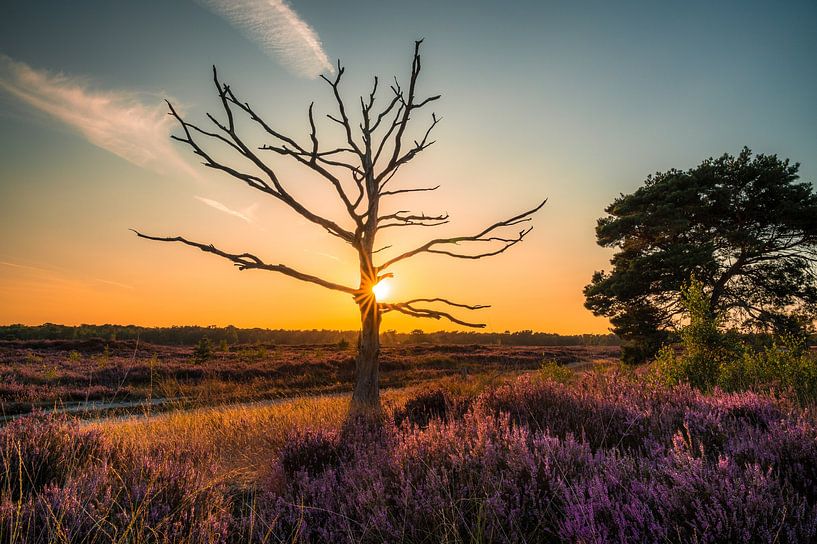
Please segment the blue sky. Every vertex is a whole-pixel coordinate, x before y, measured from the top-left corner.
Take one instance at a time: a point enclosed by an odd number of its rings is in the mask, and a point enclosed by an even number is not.
[[[298,1],[287,5],[315,34],[327,59],[341,58],[349,71],[346,85],[350,98],[365,92],[372,75],[406,74],[413,39],[425,37],[422,91],[443,94],[438,145],[412,173],[444,185],[449,211],[465,225],[521,208],[544,195],[551,199],[536,225],[537,235],[504,266],[510,267],[521,292],[504,296],[491,328],[529,328],[569,332],[605,330],[607,324],[584,311],[580,292],[594,270],[604,267],[610,253],[595,246],[592,230],[605,205],[619,193],[633,191],[651,171],[692,167],[705,158],[748,146],[757,152],[777,153],[802,163],[802,178],[814,182],[817,174],[817,2],[336,2]],[[242,322],[241,306],[228,303],[262,288],[273,308],[284,279],[229,290],[221,304],[197,305],[196,294],[228,280],[227,274],[191,285],[174,269],[198,265],[193,256],[175,256],[129,239],[129,226],[194,231],[258,245],[288,225],[289,217],[278,208],[261,209],[264,225],[247,225],[257,197],[199,169],[185,150],[167,143],[160,113],[157,128],[133,125],[157,160],[146,161],[109,129],[57,116],[0,88],[0,261],[13,264],[0,268],[0,321],[149,321],[161,305],[149,302],[151,292],[177,293],[179,305],[194,310],[169,314],[163,321]],[[145,106],[150,120],[162,96],[170,97],[194,119],[217,107],[209,80],[211,63],[219,66],[223,77],[281,128],[305,136],[305,109],[311,99],[328,108],[324,86],[306,68],[292,68],[298,45],[275,55],[206,2],[30,2],[6,2],[0,10],[0,52],[6,64],[5,78],[23,65],[60,83],[60,76],[90,92],[109,93]],[[281,251],[297,260],[304,244],[333,257],[338,249],[316,237],[292,233]],[[95,304],[61,315],[62,306],[49,303],[67,282]],[[441,287],[457,289],[463,272],[473,282],[489,281],[500,269],[494,264],[472,273],[456,267],[447,270],[452,279]],[[289,320],[273,312],[269,319],[256,316],[244,323],[265,326],[303,326],[309,318]],[[21,266],[51,271],[51,291]],[[354,314],[338,316],[315,326],[354,326]],[[141,263],[168,258],[173,266],[155,268],[148,281]],[[292,288],[308,304],[331,304],[324,296]],[[409,270],[416,284],[427,284],[433,276],[421,268]],[[336,266],[310,254],[306,260],[315,267]],[[227,217],[212,202],[239,214]],[[131,287],[115,292],[113,283]],[[542,311],[530,314],[531,301]],[[102,309],[106,300],[118,310]]]

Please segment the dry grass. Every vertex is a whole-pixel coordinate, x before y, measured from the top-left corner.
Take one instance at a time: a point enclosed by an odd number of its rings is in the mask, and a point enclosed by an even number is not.
[[[239,482],[251,482],[261,477],[292,431],[305,428],[338,429],[347,415],[350,398],[348,394],[319,396],[307,396],[275,401],[171,411],[154,415],[146,414],[124,418],[101,420],[86,423],[87,427],[102,432],[129,449],[155,450],[178,448],[209,452],[220,470],[218,477],[228,477]],[[445,377],[430,383],[385,390],[381,393],[385,411],[389,414],[423,389],[431,387],[443,388],[459,396],[473,397],[487,388],[506,383],[519,374],[484,373],[465,377]]]
[[[338,429],[347,414],[350,398],[348,394],[339,395],[303,397],[267,403],[259,403],[173,411],[159,414],[89,422],[86,427],[98,430],[129,448],[149,450],[179,448],[210,452],[221,472],[216,477],[227,477],[242,482],[254,481],[262,475],[289,435],[296,429],[311,428]],[[416,392],[419,386],[384,391],[382,396],[387,412],[400,405]],[[445,380],[449,387],[476,388],[490,382],[487,378],[474,377],[470,380]]]

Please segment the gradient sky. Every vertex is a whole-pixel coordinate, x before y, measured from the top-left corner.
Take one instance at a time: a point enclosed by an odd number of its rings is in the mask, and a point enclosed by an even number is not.
[[[609,324],[585,311],[581,291],[595,270],[607,267],[611,252],[595,246],[594,223],[614,196],[634,190],[651,171],[693,167],[706,157],[739,151],[745,144],[757,152],[776,153],[802,163],[802,178],[817,180],[817,12],[816,2],[431,2],[239,1],[230,8],[228,1],[13,1],[0,6],[0,323],[133,323],[143,325],[200,324],[297,328],[357,328],[357,310],[347,296],[265,271],[236,272],[229,263],[186,247],[138,240],[127,228],[163,235],[180,234],[234,251],[251,251],[271,262],[289,264],[348,284],[356,284],[356,258],[350,248],[263,194],[198,166],[188,149],[167,139],[173,129],[160,100],[169,96],[193,121],[219,109],[210,80],[210,65],[217,64],[224,80],[281,131],[307,138],[306,107],[313,98],[322,112],[330,111],[326,85],[313,77],[339,57],[347,68],[346,93],[351,105],[367,89],[372,75],[406,77],[413,39],[425,37],[422,93],[444,93],[435,110],[444,117],[434,145],[399,175],[400,185],[443,185],[438,192],[410,199],[417,211],[450,213],[453,221],[438,232],[464,234],[550,197],[527,240],[501,256],[476,262],[454,261],[428,254],[394,268],[393,300],[432,295],[493,306],[479,315],[494,330],[532,329],[560,333],[605,332]],[[322,184],[279,161],[281,174],[295,192],[330,214],[338,211]],[[387,314],[383,328],[438,330],[448,324]],[[387,240],[406,248],[428,237],[428,229]]]

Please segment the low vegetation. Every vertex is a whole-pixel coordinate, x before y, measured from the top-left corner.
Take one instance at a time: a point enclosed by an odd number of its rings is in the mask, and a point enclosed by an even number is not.
[[[84,421],[63,415],[40,413],[17,418],[0,427],[0,542],[166,543],[295,542],[722,542],[745,541],[804,542],[817,540],[817,370],[817,362],[803,344],[787,340],[751,346],[710,311],[700,285],[692,282],[683,294],[690,322],[681,330],[681,345],[665,347],[653,365],[637,368],[615,364],[616,349],[413,345],[383,348],[384,411],[379,421],[347,419],[354,361],[347,345],[287,347],[268,345],[232,346],[205,341],[189,347],[138,346],[131,341],[7,342],[0,347],[1,388],[21,380],[38,395],[66,393],[61,387],[110,387],[138,399],[169,392],[177,396],[205,389],[256,399],[268,393],[322,393],[318,396],[170,411],[145,417]]]
[[[130,325],[84,325],[74,326],[51,324],[29,326],[19,325],[0,325],[0,340],[14,341],[29,340],[88,340],[103,339],[107,341],[139,340],[148,344],[175,346],[193,346],[206,337],[216,344],[226,343],[230,346],[240,344],[291,345],[337,344],[344,341],[351,345],[356,343],[360,331],[316,329],[307,330],[273,329],[201,326],[145,327]],[[618,346],[619,340],[614,334],[586,334],[564,335],[526,330],[510,332],[446,331],[425,332],[418,329],[409,332],[381,331],[381,344],[386,345],[415,344],[473,345],[478,344],[527,346]]]
[[[0,341],[0,413],[7,415],[27,412],[37,407],[69,406],[90,401],[131,405],[151,401],[153,405],[139,406],[136,410],[185,407],[350,391],[354,377],[354,353],[348,345],[300,346],[278,346],[270,344],[252,344],[225,346],[204,341],[189,347],[161,346],[132,341],[93,340]],[[384,347],[381,358],[382,384],[386,387],[400,387],[453,375],[514,372],[537,369],[544,357],[566,364],[615,359],[618,355],[617,347],[523,347],[482,345],[450,346],[425,344]]]
[[[813,541],[817,536],[817,426],[812,412],[784,395],[771,396],[755,392],[727,393],[715,388],[708,394],[684,384],[669,386],[617,371],[589,372],[573,376],[553,376],[551,367],[509,381],[446,379],[432,386],[388,392],[385,417],[380,426],[343,424],[348,397],[295,400],[274,406],[207,409],[143,419],[87,424],[55,416],[22,418],[0,429],[3,471],[0,480],[0,540],[35,542],[543,542],[644,542]]]
[[[817,351],[809,350],[803,337],[785,336],[771,339],[764,344],[754,345],[741,338],[735,331],[724,330],[723,316],[713,312],[703,290],[702,284],[693,280],[683,292],[683,298],[690,322],[682,329],[680,346],[667,345],[660,352],[652,366],[653,375],[660,381],[669,384],[687,383],[700,389],[707,390],[717,387],[725,391],[760,391],[772,393],[784,393],[794,397],[803,403],[817,403]]]

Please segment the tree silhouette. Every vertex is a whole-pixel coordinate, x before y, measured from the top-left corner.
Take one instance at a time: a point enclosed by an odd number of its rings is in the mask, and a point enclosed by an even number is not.
[[[708,159],[689,171],[671,170],[653,175],[636,192],[616,198],[605,210],[607,215],[598,220],[596,231],[598,245],[616,249],[610,272],[596,272],[585,290],[586,306],[597,315],[609,317],[616,333],[623,339],[622,356],[633,363],[652,357],[678,321],[688,314],[680,293],[693,276],[700,281],[712,312],[724,315],[730,325],[779,333],[797,332],[812,323],[817,313],[817,197],[811,183],[799,181],[798,165],[773,155],[753,154],[746,147],[736,156],[727,155]]]
[[[301,216],[349,244],[359,257],[360,281],[358,286],[341,285],[282,264],[270,264],[250,252],[233,253],[179,236],[168,237],[152,236],[135,231],[137,235],[150,240],[181,243],[232,261],[240,270],[255,269],[272,271],[350,295],[359,307],[361,327],[356,364],[356,380],[352,400],[352,409],[371,409],[379,406],[378,360],[380,347],[379,332],[382,313],[397,312],[420,318],[445,319],[465,327],[484,327],[484,324],[467,321],[454,316],[447,309],[479,310],[488,306],[462,304],[440,297],[418,298],[402,302],[377,302],[371,289],[380,281],[393,275],[387,270],[397,263],[423,253],[437,254],[460,259],[478,259],[500,254],[523,240],[532,228],[528,223],[545,202],[508,219],[498,221],[474,234],[448,238],[436,238],[376,265],[375,255],[386,248],[375,248],[376,235],[383,229],[415,226],[432,227],[449,223],[448,214],[430,215],[408,211],[380,214],[381,201],[410,193],[434,191],[439,187],[392,188],[390,182],[399,170],[434,143],[430,136],[441,119],[432,112],[430,123],[419,138],[407,145],[409,125],[413,115],[440,98],[436,95],[420,99],[415,95],[421,65],[420,40],[415,43],[408,88],[404,89],[395,77],[383,109],[375,110],[379,79],[375,77],[371,92],[360,100],[360,124],[355,128],[339,89],[344,70],[339,61],[335,78],[321,77],[331,88],[338,111],[325,117],[340,128],[344,142],[339,148],[321,149],[312,102],[308,109],[310,141],[306,146],[278,131],[260,117],[249,103],[239,99],[230,86],[220,82],[215,65],[213,69],[213,80],[225,117],[222,121],[207,113],[213,128],[205,129],[185,120],[169,101],[170,113],[178,122],[184,135],[171,137],[188,145],[207,167],[223,172],[253,188],[282,202]],[[349,227],[316,213],[293,196],[268,162],[260,157],[259,151],[268,152],[287,158],[316,173],[333,187],[346,212]],[[237,132],[236,118],[240,113],[259,127],[272,142],[257,148],[253,147]],[[202,144],[203,140],[225,147],[239,154],[241,165],[229,165],[218,160]],[[502,234],[516,225],[526,225],[514,234]],[[464,250],[469,244],[479,246],[476,251]]]

